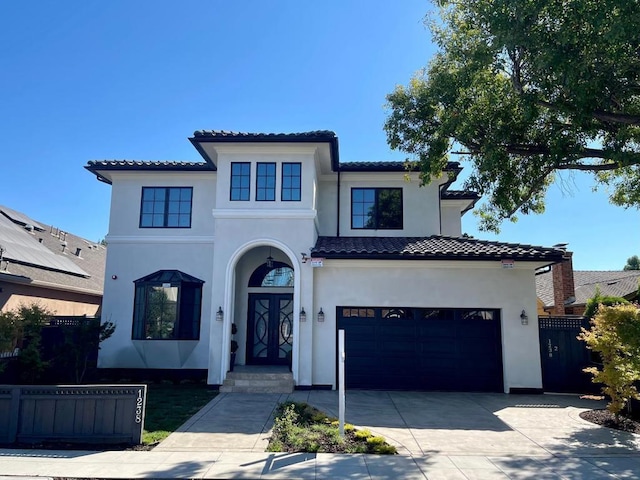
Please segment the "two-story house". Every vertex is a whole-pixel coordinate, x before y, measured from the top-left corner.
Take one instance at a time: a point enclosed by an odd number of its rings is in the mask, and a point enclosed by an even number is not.
[[[102,317],[118,324],[114,335],[101,346],[99,364],[102,368],[164,369],[206,372],[209,385],[221,385],[229,370],[232,323],[238,328],[232,338],[240,344],[236,362],[241,365],[291,364],[296,388],[335,388],[337,384],[337,331],[345,330],[347,386],[357,388],[504,391],[542,388],[536,308],[535,269],[560,261],[564,252],[558,249],[485,241],[461,236],[461,216],[475,205],[477,194],[449,189],[461,169],[457,163],[449,163],[446,174],[421,188],[417,171],[408,171],[402,162],[340,162],[337,136],[329,131],[286,134],[264,134],[197,131],[190,140],[202,157],[204,162],[91,161],[86,168],[113,187]]]

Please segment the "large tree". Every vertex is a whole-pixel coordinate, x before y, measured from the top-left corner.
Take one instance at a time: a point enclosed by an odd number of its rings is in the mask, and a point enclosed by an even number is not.
[[[543,213],[545,193],[559,171],[584,171],[593,173],[596,186],[608,186],[611,202],[624,207],[640,207],[640,0],[439,0],[440,18],[429,25],[439,51],[424,70],[405,87],[400,86],[387,96],[389,113],[385,126],[390,147],[409,153],[409,159],[420,164],[423,182],[441,173],[452,152],[471,164],[471,175],[464,186],[484,195],[486,202],[477,212],[481,217],[480,228],[497,232],[503,219],[516,220],[515,213]]]

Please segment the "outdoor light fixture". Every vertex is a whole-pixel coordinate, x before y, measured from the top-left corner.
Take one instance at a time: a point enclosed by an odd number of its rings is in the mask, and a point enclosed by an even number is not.
[[[321,307],[317,315],[317,321],[320,322],[324,322],[325,318],[324,312],[323,311]]]
[[[271,255],[271,247],[269,247],[269,255],[266,260],[266,266],[269,268],[273,268],[274,262],[274,260],[272,256]]]
[[[526,314],[525,310],[523,309],[520,315],[521,323],[523,325],[527,325],[528,323],[528,317]]]
[[[219,306],[219,308],[217,312],[216,313],[216,320],[219,321],[223,321],[223,311],[221,308],[221,306]]]
[[[306,313],[303,306],[299,314],[299,318],[300,322],[306,322]]]

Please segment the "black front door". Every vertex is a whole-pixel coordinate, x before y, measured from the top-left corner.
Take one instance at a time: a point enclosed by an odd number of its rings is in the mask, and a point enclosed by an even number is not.
[[[278,365],[286,365],[288,361],[288,355],[292,348],[293,334],[293,294],[249,294],[249,310],[247,342],[247,364]]]

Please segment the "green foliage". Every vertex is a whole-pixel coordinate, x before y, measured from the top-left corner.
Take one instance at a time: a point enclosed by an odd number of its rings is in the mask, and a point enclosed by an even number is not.
[[[629,301],[622,297],[608,296],[603,296],[600,292],[599,288],[596,288],[596,292],[594,296],[587,301],[584,316],[590,319],[592,319],[597,312],[600,305],[611,306],[622,304],[629,304]]]
[[[87,319],[80,322],[78,325],[61,327],[64,337],[64,342],[57,350],[54,362],[55,366],[66,370],[69,375],[69,381],[79,384],[83,382],[85,376],[88,370],[91,357],[99,348],[99,344],[103,341],[112,336],[116,327],[114,323],[110,321],[101,323],[99,319]]]
[[[13,351],[17,345],[20,333],[20,323],[15,312],[11,311],[0,312],[0,352]]]
[[[583,329],[578,338],[587,343],[588,348],[599,353],[602,360],[602,368],[590,367],[583,370],[593,375],[592,382],[604,384],[601,391],[609,397],[610,401],[607,407],[613,414],[618,415],[631,399],[640,399],[634,383],[640,381],[640,308],[636,305],[628,304],[610,307],[601,306],[595,316],[591,321],[592,326],[590,330]]]
[[[39,381],[48,364],[41,356],[41,334],[42,328],[52,313],[37,304],[21,305],[18,309],[16,315],[20,325],[20,331],[22,346],[18,360],[21,381],[26,384],[35,383]]]
[[[273,452],[284,451],[362,453],[397,454],[395,447],[390,445],[381,437],[375,437],[367,430],[358,431],[351,424],[345,424],[345,434],[344,438],[340,436],[337,420],[327,415],[315,408],[303,402],[284,402],[277,407],[271,439],[267,450]]]
[[[610,202],[626,207],[640,207],[640,34],[640,2],[613,0],[535,0],[524,2],[509,0],[439,0],[440,19],[429,24],[439,50],[422,73],[413,78],[407,87],[400,86],[387,96],[389,115],[384,125],[391,148],[403,151],[419,164],[423,183],[441,174],[451,153],[459,153],[473,168],[464,188],[478,191],[486,201],[478,211],[481,229],[496,231],[504,219],[517,220],[516,213],[544,213],[546,191],[561,171],[583,171],[593,174],[595,185],[610,189]]]
[[[629,257],[626,264],[623,269],[626,270],[640,270],[640,256],[639,258],[637,254],[633,256]]]

